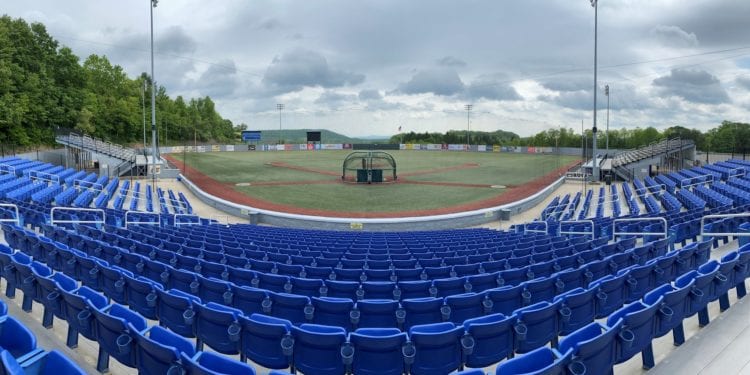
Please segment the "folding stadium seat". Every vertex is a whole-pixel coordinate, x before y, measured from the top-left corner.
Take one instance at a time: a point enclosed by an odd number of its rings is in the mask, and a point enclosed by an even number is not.
[[[6,315],[0,323],[0,349],[7,351],[15,358],[27,356],[37,350],[37,340],[33,333],[17,319],[11,316]],[[3,305],[6,309],[8,307]]]
[[[308,322],[308,316],[311,312],[312,306],[308,297],[293,294],[268,292],[268,299],[263,302],[263,308],[264,314],[291,321],[292,323],[296,325]]]
[[[421,298],[437,295],[437,289],[432,286],[432,282],[427,280],[422,280],[418,281],[399,281],[397,285],[400,292],[400,296],[402,299]]]
[[[407,372],[416,375],[446,374],[457,370],[461,367],[464,354],[462,350],[461,339],[464,333],[464,328],[449,322],[432,324],[412,326],[409,331],[410,344],[404,350],[407,366]]]
[[[532,256],[530,253],[526,255],[519,255],[515,250],[512,257],[506,259],[508,266],[512,269],[522,269],[526,267],[532,263]]]
[[[439,267],[424,267],[424,272],[428,280],[442,279],[449,278],[453,277],[452,272],[452,267],[448,266],[443,266]]]
[[[162,289],[160,284],[155,283],[148,279],[143,277],[136,277],[134,278],[127,275],[123,275],[126,283],[128,292],[127,294],[128,306],[132,309],[148,319],[155,320],[157,319],[156,312],[156,298],[157,300],[156,289]]]
[[[196,350],[202,350],[204,344],[210,347],[216,351],[223,354],[239,354],[240,350],[240,334],[241,328],[238,319],[242,314],[240,310],[213,303],[208,303],[204,305],[198,304],[194,304],[195,313]]]
[[[126,295],[127,297],[126,283],[123,274],[133,277],[133,274],[129,271],[117,266],[103,266],[99,268],[101,291],[113,301],[122,304],[126,304],[127,302]]]
[[[633,357],[637,353],[641,352],[642,356],[643,368],[648,369],[654,366],[654,362],[653,351],[651,342],[654,336],[654,327],[656,314],[660,307],[661,301],[648,305],[638,301],[625,306],[611,314],[607,320],[607,326],[611,328],[622,321],[622,328],[618,335],[618,342],[616,349],[615,363],[622,363]]]
[[[251,314],[253,315],[239,317],[242,328],[242,347],[241,356],[244,360],[246,358],[257,364],[266,368],[275,369],[284,369],[289,367],[292,362],[292,349],[293,341],[291,338],[291,329],[292,325],[289,321],[259,314]]]
[[[198,293],[194,293],[205,303],[212,302],[229,306],[232,304],[233,294],[231,290],[231,284],[221,280],[213,278],[207,278],[199,275],[197,276],[198,288]]]
[[[712,244],[710,240],[706,240],[708,241],[698,242],[696,246],[695,251],[693,254],[693,260],[692,264],[697,267],[709,261],[711,254]]]
[[[330,267],[323,267],[305,266],[304,268],[305,278],[319,279],[324,280],[330,278],[331,274],[333,273],[333,269]]]
[[[107,370],[109,366],[109,357],[112,356],[119,362],[128,367],[134,368],[137,364],[136,360],[135,339],[137,332],[145,330],[147,326],[146,320],[141,316],[121,305],[117,304],[113,304],[103,309],[96,308],[91,310],[95,318],[96,324],[96,328],[95,332],[96,340],[99,344],[99,353],[97,363],[97,370],[103,372]]]
[[[16,266],[21,264],[30,265],[32,261],[32,258],[21,252],[16,252],[11,255],[4,252],[0,252],[0,266],[2,266],[2,277],[5,278],[7,283],[6,288],[6,297],[11,298],[15,298],[15,293],[16,289],[20,283]]]
[[[312,309],[312,322],[321,325],[327,325],[341,327],[347,330],[352,329],[352,326],[350,314],[354,307],[354,302],[350,299],[345,298],[323,297],[314,297],[311,299]]]
[[[355,300],[360,299],[357,293],[360,289],[361,291],[359,282],[347,281],[329,280],[325,280],[326,289],[327,291],[325,296],[329,297],[344,298]]]
[[[343,328],[311,324],[303,324],[298,327],[292,325],[292,337],[294,338],[293,361],[295,369],[307,375],[345,373],[344,361],[351,363],[353,353],[343,348],[347,340],[347,334]]]
[[[515,375],[532,374],[561,375],[566,373],[566,367],[571,361],[572,352],[566,353],[561,356],[557,355],[554,350],[543,347],[501,363],[497,366],[495,375]]]
[[[197,280],[197,275],[195,272],[183,270],[171,267],[167,267],[164,273],[159,278],[164,286],[165,289],[176,289],[187,293],[198,294],[200,284]],[[148,262],[149,264],[154,262]]]
[[[666,255],[649,260],[647,263],[653,265],[654,279],[654,287],[666,283],[670,283],[675,279],[677,266],[675,265],[678,258],[678,252],[674,251]]]
[[[71,293],[76,290],[78,286],[75,280],[61,273],[57,272],[48,277],[43,277],[35,274],[36,281],[39,287],[38,291],[40,300],[44,307],[42,325],[46,328],[52,328],[53,322],[55,315],[59,319],[65,319],[61,291],[63,290]]]
[[[394,273],[396,277],[398,282],[407,281],[413,281],[426,280],[428,276],[422,272],[424,272],[423,268],[415,267],[413,268],[398,268],[394,269]]]
[[[255,375],[255,371],[253,367],[238,361],[228,358],[225,356],[215,354],[211,352],[199,352],[190,359],[185,353],[181,353],[181,364],[187,375],[208,375],[215,374],[238,375]]]
[[[77,364],[66,357],[60,352],[56,350],[45,352],[40,350],[32,355],[22,358],[17,359],[13,357],[11,353],[3,349],[0,353],[0,374],[6,375],[50,375],[60,373],[68,375],[84,375],[86,374]]]
[[[318,279],[311,279],[294,277],[290,277],[289,279],[291,287],[290,292],[298,295],[302,295],[310,297],[315,297],[320,296],[321,289],[325,285],[322,280]]]
[[[497,273],[484,273],[471,276],[468,276],[465,278],[466,282],[466,286],[470,286],[470,292],[480,293],[486,290],[492,289],[497,287]]]
[[[227,269],[228,275],[228,281],[229,281],[239,286],[250,286],[253,284],[253,280],[258,280],[256,272],[247,269],[234,267],[230,267]]]
[[[549,302],[542,302],[519,309],[514,314],[517,319],[517,323],[515,327],[516,339],[516,353],[525,353],[545,345],[551,342],[553,347],[557,347],[557,339],[561,326],[570,318],[570,310],[563,307],[561,301],[551,303]]]
[[[589,289],[597,289],[596,300],[596,304],[597,318],[602,318],[606,317],[619,308],[624,304],[628,294],[626,283],[628,279],[628,269],[625,272],[614,275],[609,275],[594,281],[589,285]]]
[[[30,264],[12,263],[15,269],[19,283],[19,287],[23,292],[22,309],[29,313],[32,309],[33,301],[41,302],[40,295],[38,292],[38,288],[37,277],[48,277],[52,275],[52,270],[45,265],[36,261],[32,261]]]
[[[361,284],[364,295],[363,299],[390,299],[399,300],[401,295],[401,291],[397,288],[395,283],[391,282],[386,282],[366,281]]]
[[[577,288],[563,294],[556,296],[553,302],[561,302],[561,309],[566,309],[570,311],[570,317],[566,320],[561,322],[560,331],[560,335],[566,335],[594,321],[596,314],[597,288],[591,288],[587,289],[581,288]]]
[[[558,353],[572,353],[574,364],[567,369],[572,373],[571,369],[579,370],[578,374],[596,374],[609,375],[613,374],[613,368],[616,360],[615,355],[615,351],[618,335],[622,329],[622,322],[617,322],[614,326],[610,327],[601,324],[597,322],[593,322],[577,330],[561,340],[557,349]]]
[[[619,253],[606,257],[605,260],[609,262],[609,272],[613,274],[624,269],[625,269],[634,264],[633,259],[631,253]]]
[[[511,315],[516,310],[530,303],[530,296],[523,285],[518,285],[516,286],[505,286],[487,290],[483,293],[490,304],[491,308],[490,313],[501,313],[505,315]]]
[[[746,290],[745,281],[750,275],[750,246],[742,246],[738,251],[738,260],[737,265],[735,269],[735,277],[737,298],[739,299],[744,297],[746,294]]]
[[[469,336],[473,342],[471,353],[465,353],[464,364],[469,367],[476,368],[482,368],[490,366],[506,358],[512,358],[514,350],[514,339],[513,330],[516,320],[514,316],[506,316],[502,314],[494,314],[466,320],[463,324],[466,333],[465,336]]]
[[[487,273],[491,273],[499,271],[505,270],[507,262],[506,263],[505,259],[500,259],[502,260],[497,260],[489,261],[481,263],[481,268]]]
[[[720,304],[720,310],[724,311],[730,307],[729,296],[728,292],[732,288],[736,287],[737,283],[737,277],[736,272],[739,262],[739,253],[735,250],[724,255],[721,259],[719,266],[719,274],[725,277],[724,279],[717,277],[717,281],[714,285],[714,289],[711,297],[719,300]]]
[[[522,268],[518,268],[505,270],[498,273],[497,284],[502,287],[503,286],[512,286],[519,285],[524,282],[529,280],[527,266]]]
[[[683,287],[677,287],[670,284],[665,284],[651,291],[644,296],[643,303],[647,305],[660,304],[659,310],[656,315],[656,322],[654,332],[654,337],[659,337],[663,336],[671,331],[673,332],[673,341],[676,346],[681,345],[684,341],[684,335],[683,320],[686,316],[688,303],[692,287],[694,282],[692,281]]]
[[[364,271],[367,281],[376,281],[385,282],[387,281],[392,282],[396,282],[397,278],[394,272],[391,268],[388,267],[380,269],[365,269]]]
[[[465,293],[471,291],[471,284],[467,284],[466,279],[464,278],[452,277],[454,278],[437,279],[433,280],[433,286],[436,288],[438,297],[445,297],[453,295]]]
[[[134,337],[136,344],[136,349],[137,367],[139,374],[146,375],[159,375],[168,374],[173,367],[178,367],[180,362],[180,353],[184,353],[191,358],[195,353],[194,346],[191,342],[168,330],[159,326],[152,326],[141,332],[134,332]]]
[[[287,285],[289,285],[289,279],[287,276],[283,276],[270,273],[260,272],[257,273],[259,280],[258,284],[252,286],[274,292],[282,293],[286,291]]]
[[[235,285],[232,286],[232,302],[231,307],[238,309],[248,316],[255,313],[263,313],[263,303],[268,297],[266,291],[251,287],[241,286]]]
[[[354,354],[350,369],[346,372],[367,375],[399,375],[404,373],[405,365],[402,351],[408,339],[406,333],[394,328],[363,328],[349,334],[349,338]]]
[[[635,265],[628,268],[627,291],[626,303],[632,302],[641,299],[645,294],[656,286],[655,279],[654,264],[648,264],[646,265]]]
[[[392,255],[391,263],[395,269],[412,269],[417,268],[417,262],[419,262],[415,259],[396,259]]]
[[[485,301],[485,294],[465,293],[448,296],[444,298],[445,304],[441,309],[444,321],[450,321],[456,324],[462,324],[465,320],[481,316],[489,312],[491,307],[491,303]]]
[[[545,301],[552,301],[555,295],[563,291],[563,284],[556,279],[558,278],[548,277],[542,277],[522,283],[526,292],[528,292],[530,304]]]
[[[176,289],[171,289],[167,291],[157,289],[157,314],[160,325],[167,328],[183,337],[195,337],[195,310],[193,306],[202,303],[199,297],[181,291]]]
[[[83,286],[72,291],[68,291],[63,289],[58,289],[63,298],[62,306],[63,314],[68,324],[67,341],[66,345],[72,348],[77,347],[79,333],[90,340],[96,341],[94,317],[91,312],[96,309],[104,309],[107,305],[107,301],[106,297],[87,287]]]
[[[229,277],[227,267],[223,264],[217,262],[205,261],[200,262],[201,269],[200,273],[203,277],[208,278],[213,278],[226,281]]]
[[[397,301],[391,300],[359,300],[356,304],[351,313],[351,318],[352,324],[355,329],[362,328],[399,328],[403,325],[405,317],[405,313]]]
[[[404,328],[407,330],[416,325],[439,323],[443,321],[443,315],[441,309],[444,305],[444,302],[442,298],[424,297],[426,298],[404,299],[401,303],[405,313]]]

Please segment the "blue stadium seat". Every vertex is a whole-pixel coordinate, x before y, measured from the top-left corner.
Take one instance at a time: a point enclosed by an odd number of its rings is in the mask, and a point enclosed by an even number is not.
[[[543,347],[501,363],[497,366],[495,375],[529,375],[533,374],[546,375],[559,375],[566,374],[566,367],[571,361],[572,352],[565,353],[562,357],[558,355],[554,351],[545,347]]]
[[[409,299],[431,297],[435,297],[437,293],[436,289],[432,287],[432,282],[427,280],[416,280],[412,281],[399,281],[397,284],[399,289],[401,293],[401,299]]]
[[[490,366],[506,358],[512,358],[514,351],[514,334],[513,330],[516,320],[515,316],[506,316],[502,314],[493,314],[485,316],[466,320],[463,324],[466,333],[473,341],[473,345],[471,353],[467,353],[463,363],[470,368],[482,368]]]
[[[641,352],[642,356],[643,369],[649,369],[654,366],[654,361],[652,345],[652,340],[654,336],[654,329],[656,314],[660,307],[661,299],[648,306],[639,301],[634,302],[621,308],[609,316],[607,320],[607,326],[611,328],[622,322],[622,326],[618,336],[618,342],[616,349],[615,363],[621,363],[628,360],[636,354]]]
[[[39,287],[39,294],[41,302],[44,307],[42,324],[45,328],[49,328],[53,326],[54,317],[61,319],[65,319],[61,289],[70,293],[78,288],[76,281],[60,272],[56,272],[50,277],[44,277],[35,275],[36,281]]]
[[[443,315],[443,320],[452,322],[461,325],[465,320],[478,317],[490,312],[491,306],[489,302],[485,305],[485,294],[469,293],[464,293],[450,296],[444,298],[445,305],[442,309]]]
[[[611,327],[606,326],[596,322],[592,322],[560,340],[558,348],[558,353],[572,353],[573,361],[577,362],[576,365],[571,367],[577,369],[579,374],[596,374],[609,375],[613,374],[613,369],[616,360],[615,353],[617,337],[622,328],[622,322],[617,323]]]
[[[449,322],[413,326],[409,331],[409,337],[413,346],[404,349],[408,373],[418,375],[447,374],[460,368],[464,355],[461,345],[461,338],[465,332],[462,326],[457,326]]]
[[[7,351],[15,358],[20,358],[34,353],[37,349],[37,342],[36,338],[32,332],[18,320],[11,316],[5,316],[0,323],[0,349]]]
[[[255,371],[253,367],[238,361],[219,355],[209,352],[199,352],[191,358],[184,353],[181,353],[181,359],[186,375],[214,375],[218,374],[227,375],[255,375]]]
[[[364,295],[363,299],[391,299],[398,300],[400,299],[401,291],[397,288],[395,283],[388,281],[366,281],[362,283],[362,288]]]
[[[403,348],[408,339],[406,333],[394,328],[363,328],[349,334],[349,339],[353,348],[354,356],[349,373],[368,375],[399,375],[405,373],[405,366],[403,352]]]
[[[193,344],[189,341],[178,335],[159,326],[152,326],[141,332],[135,332],[137,367],[139,374],[146,375],[163,375],[169,373],[170,369],[178,367],[181,356],[180,353],[184,353],[191,358],[195,353]]]
[[[263,313],[263,304],[268,296],[266,291],[251,287],[234,285],[232,289],[232,302],[231,307],[235,308],[243,312],[244,315],[249,316],[256,313]]]
[[[356,292],[360,290],[360,286],[359,282],[349,281],[325,280],[327,292],[325,296],[330,297],[343,298],[347,298],[352,300],[356,300],[360,298]]]
[[[86,375],[86,372],[81,369],[76,363],[66,357],[60,352],[56,350],[48,352],[40,351],[28,357],[23,358],[22,361],[15,358],[7,350],[3,350],[0,354],[0,375],[53,375],[57,374],[74,375]]]
[[[62,303],[63,315],[68,323],[67,342],[67,346],[73,348],[77,347],[79,333],[89,340],[96,341],[95,320],[92,310],[104,309],[107,305],[107,301],[106,297],[87,287],[83,286],[73,291],[59,290],[62,296]]]
[[[185,293],[179,290],[173,289],[166,291],[157,288],[157,314],[160,325],[167,328],[181,336],[191,338],[195,337],[195,312],[194,305],[203,303],[199,298],[191,294]]]
[[[351,363],[353,352],[342,350],[347,340],[347,334],[343,328],[310,324],[303,324],[298,327],[292,326],[292,335],[294,339],[293,358],[294,368],[307,375],[319,375],[345,373],[345,360]]]
[[[563,294],[556,296],[554,300],[556,302],[561,301],[561,308],[567,308],[570,312],[570,316],[568,320],[562,322],[560,329],[560,335],[566,335],[583,327],[594,321],[596,317],[596,309],[598,288],[577,288]]]
[[[683,320],[686,316],[688,303],[691,291],[694,282],[692,279],[689,283],[681,287],[674,286],[670,284],[665,284],[651,291],[644,296],[643,303],[649,305],[660,303],[659,311],[657,312],[654,333],[654,337],[660,337],[671,331],[673,332],[673,340],[675,345],[681,345],[685,340],[684,335]]]
[[[266,368],[275,369],[284,369],[289,367],[292,362],[293,346],[293,341],[291,338],[291,329],[292,325],[289,321],[259,314],[254,314],[248,317],[243,315],[239,317],[242,327],[242,351],[241,356],[243,360],[246,358],[257,364]]]
[[[204,343],[218,352],[224,354],[240,354],[240,334],[241,328],[238,319],[242,314],[240,310],[228,307],[211,302],[204,305],[198,304],[193,304],[196,314],[195,320],[196,342],[196,350],[202,350]]]
[[[352,329],[350,314],[355,305],[352,300],[345,298],[323,297],[313,297],[311,300],[313,311],[312,323],[322,325],[327,325],[341,327],[349,331]]]
[[[426,297],[424,298],[405,299],[400,301],[405,313],[404,329],[408,331],[412,326],[437,323],[443,322],[443,315],[440,308],[443,307],[444,301],[440,298]]]
[[[526,353],[545,345],[551,342],[554,348],[557,343],[557,338],[560,331],[560,327],[566,320],[570,318],[570,310],[563,307],[561,301],[551,302],[542,302],[519,309],[515,313],[517,320],[515,328],[516,336],[516,353]]]
[[[486,299],[492,303],[490,313],[501,313],[505,315],[512,315],[514,311],[530,303],[530,296],[523,285],[509,286],[511,285],[487,290],[484,292]]]
[[[597,290],[597,307],[596,305],[597,318],[602,318],[606,317],[616,310],[620,308],[625,302],[627,294],[627,289],[626,284],[628,277],[627,269],[625,272],[614,275],[609,275],[592,282],[589,287]]]
[[[362,300],[357,302],[351,314],[352,325],[356,328],[399,328],[404,324],[405,314],[398,302],[393,300]]]
[[[128,275],[123,275],[128,290],[127,297],[129,307],[143,316],[148,319],[155,320],[157,319],[156,310],[157,299],[156,290],[162,288],[160,284],[155,283],[148,279],[140,276],[135,277],[131,277]]]
[[[308,322],[308,318],[305,310],[312,307],[309,297],[292,294],[268,292],[269,300],[264,306],[264,313],[278,318],[288,320],[292,322],[292,324],[297,325]]]
[[[103,309],[91,309],[97,323],[95,332],[96,340],[99,344],[99,351],[97,363],[97,370],[103,372],[107,370],[109,366],[109,356],[113,357],[122,364],[128,367],[135,368],[137,364],[136,360],[135,337],[138,331],[144,331],[147,327],[146,321],[143,317],[123,306],[118,304],[113,304]]]

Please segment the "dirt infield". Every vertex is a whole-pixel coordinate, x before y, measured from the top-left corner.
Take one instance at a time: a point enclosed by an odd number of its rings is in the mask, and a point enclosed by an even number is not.
[[[533,195],[557,179],[577,162],[573,162],[525,184],[518,186],[509,186],[495,197],[479,201],[433,209],[392,212],[353,212],[311,209],[279,204],[255,198],[235,190],[233,184],[219,182],[188,165],[186,171],[184,163],[168,155],[163,156],[182,170],[189,179],[207,193],[232,202],[261,209],[306,215],[336,217],[361,218],[389,218],[436,215],[469,211],[510,203]],[[275,162],[271,165],[327,175],[338,175],[337,173],[312,169]],[[276,185],[293,184],[298,185],[308,183],[328,183],[329,180],[317,181],[308,181],[280,182]],[[455,183],[437,182],[425,182],[429,184],[455,186]],[[459,169],[474,167],[469,164],[451,168]],[[398,182],[415,183],[426,183],[421,181],[403,181]],[[468,187],[489,187],[488,185],[478,186],[467,186]],[[340,183],[332,179],[330,183]]]

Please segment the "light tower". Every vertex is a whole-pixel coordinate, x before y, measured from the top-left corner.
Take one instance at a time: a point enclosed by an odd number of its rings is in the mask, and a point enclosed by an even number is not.
[[[473,104],[466,104],[464,107],[467,112],[467,131],[466,135],[467,143],[467,151],[469,151],[470,145],[470,115],[473,108]]]
[[[276,107],[279,112],[279,142],[277,143],[281,144],[282,142],[282,112],[285,106],[285,105],[280,103],[276,105]]]

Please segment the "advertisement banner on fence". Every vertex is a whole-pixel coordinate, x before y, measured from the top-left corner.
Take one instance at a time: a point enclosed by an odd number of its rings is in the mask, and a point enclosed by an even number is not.
[[[323,150],[341,150],[343,149],[343,145],[341,144],[322,144],[321,146]]]
[[[202,153],[202,152],[206,152],[206,146],[197,146],[197,152]]]
[[[211,152],[220,152],[221,150],[220,146],[218,145],[212,145],[211,148]]]
[[[235,151],[235,146],[233,145],[226,145],[225,149],[227,150],[225,151],[231,152]]]
[[[252,145],[248,145],[248,151],[255,151],[256,149],[256,145],[250,144]]]
[[[492,151],[495,152],[500,152],[501,150],[501,146],[499,145],[493,145],[492,147]]]
[[[448,150],[448,144],[441,144],[441,150]]]
[[[477,147],[477,151],[482,152],[486,152],[487,150],[486,145],[478,145]]]
[[[440,144],[426,144],[426,150],[430,150],[434,151],[436,150],[440,150],[442,149],[442,145]]]
[[[404,150],[406,149],[406,145],[404,144],[399,144],[399,148],[400,150]]]
[[[296,145],[292,144],[284,144],[284,150],[287,151],[291,151],[296,149]]]
[[[352,149],[353,145],[352,147],[352,144],[343,144],[343,149],[348,150]]]
[[[171,148],[171,152],[174,153],[182,153],[183,151],[183,146],[174,146],[172,147]]]
[[[448,150],[453,151],[465,151],[466,149],[466,145],[464,144],[448,144]]]
[[[527,147],[527,148],[526,152],[529,153],[534,153],[536,152],[536,148],[534,147]]]
[[[275,150],[278,151],[284,151],[284,145],[282,144],[278,144],[280,145],[275,145]]]

